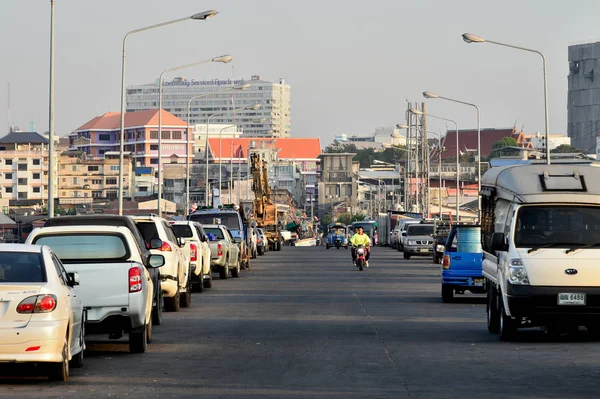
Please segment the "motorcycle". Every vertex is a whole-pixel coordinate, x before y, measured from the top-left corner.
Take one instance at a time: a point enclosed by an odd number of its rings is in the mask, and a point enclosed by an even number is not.
[[[358,270],[363,271],[366,264],[366,248],[361,244],[359,244],[356,248],[356,266],[360,269]]]

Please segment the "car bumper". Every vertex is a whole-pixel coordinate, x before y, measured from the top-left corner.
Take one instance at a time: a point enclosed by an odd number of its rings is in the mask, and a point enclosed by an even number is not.
[[[518,286],[507,283],[507,298],[510,315],[514,317],[525,317],[531,319],[589,319],[592,321],[600,322],[600,287],[571,287],[527,286]],[[577,306],[571,305],[558,305],[558,293],[586,293],[586,304]]]
[[[27,326],[23,328],[0,330],[0,363],[15,362],[58,362],[62,361],[62,351],[68,323],[68,319],[63,321],[41,322],[29,322]],[[40,348],[36,350],[31,350],[36,347]]]
[[[406,246],[405,244],[404,248],[404,252],[414,256],[431,256],[433,252],[433,249],[429,247],[422,247]]]
[[[190,262],[190,267],[192,271],[192,275],[194,276],[198,276],[201,274],[202,270],[202,265],[197,262]]]

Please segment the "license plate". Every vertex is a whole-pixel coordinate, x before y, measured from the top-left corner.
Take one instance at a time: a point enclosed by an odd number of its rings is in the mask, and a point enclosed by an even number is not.
[[[423,252],[429,252],[429,249],[425,248],[421,248],[420,251]]]
[[[586,303],[586,293],[558,293],[558,305],[567,305],[584,306]]]

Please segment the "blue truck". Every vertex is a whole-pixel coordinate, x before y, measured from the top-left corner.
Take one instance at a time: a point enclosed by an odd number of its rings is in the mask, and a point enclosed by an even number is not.
[[[446,241],[444,254],[441,269],[441,295],[444,303],[453,302],[455,293],[462,294],[466,291],[474,293],[486,293],[485,280],[482,273],[482,267],[483,257],[481,245],[481,230],[480,225],[470,224],[456,224],[453,227]]]

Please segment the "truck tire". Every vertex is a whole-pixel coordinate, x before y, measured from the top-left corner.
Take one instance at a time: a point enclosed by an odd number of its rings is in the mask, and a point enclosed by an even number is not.
[[[221,268],[219,271],[219,276],[221,280],[223,280],[228,279],[229,275],[229,270],[228,265],[229,261],[228,258],[225,262],[225,266],[221,267]]]
[[[174,312],[178,312],[180,309],[180,294],[179,289],[178,289],[174,297],[168,298],[164,298],[165,311]]]
[[[403,258],[407,260],[409,260],[411,257],[411,255],[405,252],[403,254]]]
[[[489,332],[493,334],[499,334],[499,319],[498,298],[495,287],[488,283],[487,298],[486,310],[487,318],[487,327]]]
[[[129,333],[129,349],[131,353],[142,353],[146,352],[147,348],[148,341],[147,332],[148,332],[147,325],[145,325],[139,329],[139,331]],[[169,299],[168,297],[164,299]]]
[[[259,256],[263,256],[265,254],[264,247],[265,246],[260,246],[257,251]]]
[[[210,273],[209,278],[203,280],[203,284],[204,288],[212,288],[212,273],[211,275]]]
[[[162,323],[163,299],[163,295],[162,290],[159,285],[156,307],[155,305],[153,308],[152,313],[152,321],[153,325],[161,325]]]
[[[454,301],[454,290],[452,286],[446,284],[442,284],[441,290],[441,294],[443,302],[446,303],[450,303]]]
[[[498,320],[499,320],[499,336],[502,341],[508,342],[513,341],[517,333],[517,321],[511,317],[507,316],[505,310],[501,295],[499,291],[499,296],[500,308]]]
[[[240,264],[240,260],[238,260],[235,268],[231,269],[231,274],[233,278],[239,278],[240,276],[240,271],[241,269]]]

